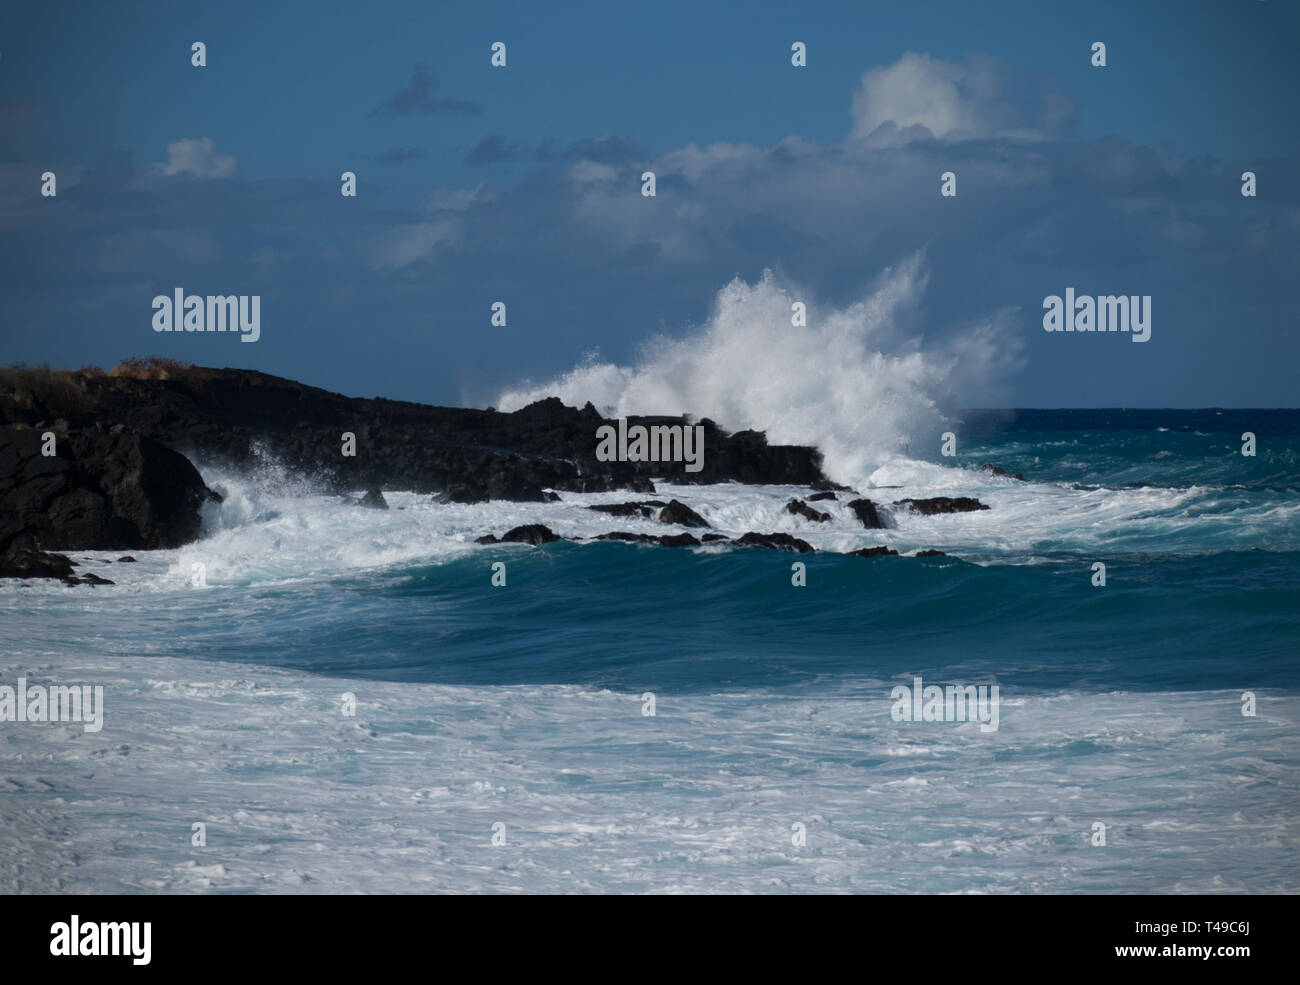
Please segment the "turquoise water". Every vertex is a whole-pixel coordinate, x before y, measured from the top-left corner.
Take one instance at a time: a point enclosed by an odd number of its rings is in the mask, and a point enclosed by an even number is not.
[[[186,631],[186,645],[243,661],[368,678],[469,685],[567,683],[613,688],[699,689],[828,683],[835,687],[904,675],[990,677],[1026,689],[1163,689],[1300,686],[1300,439],[1297,412],[1137,411],[1021,411],[1011,420],[984,414],[964,427],[965,457],[1077,490],[1144,490],[1154,502],[1106,530],[1084,512],[1077,526],[1051,526],[1019,552],[951,547],[954,557],[865,559],[828,553],[807,556],[808,588],[792,589],[789,555],[751,550],[683,551],[607,542],[479,549],[467,555],[353,573],[330,581],[325,597],[316,585],[252,587],[245,604],[262,617],[232,626],[223,612],[200,605]],[[491,590],[484,568],[497,559],[510,564],[507,590]],[[1239,434],[1254,427],[1258,455],[1241,457]],[[1107,586],[1093,587],[1091,565],[1107,564]]]
[[[216,652],[226,659],[371,679],[472,685],[579,684],[626,690],[744,688],[823,683],[840,690],[859,678],[874,681],[917,672],[948,678],[990,677],[1029,690],[1165,689],[1299,686],[1300,554],[1259,550],[1196,555],[1108,554],[1108,585],[1093,589],[1087,558],[1063,558],[1039,565],[980,565],[952,558],[808,556],[808,589],[792,589],[787,554],[738,550],[712,554],[610,543],[549,545],[533,550],[496,550],[435,565],[413,565],[334,582],[326,605],[317,586],[280,586],[255,590],[240,604],[252,617],[233,625],[228,611],[201,608],[174,641],[175,652]],[[484,565],[505,558],[510,580],[506,590],[490,591]]]
[[[107,690],[103,732],[66,725],[0,724],[0,886],[10,891],[315,892],[380,891],[1297,892],[1300,881],[1300,419],[1296,411],[1038,411],[975,415],[958,424],[959,456],[885,461],[857,487],[887,510],[889,529],[864,531],[839,497],[820,526],[783,511],[806,488],[662,486],[727,535],[784,530],[818,547],[806,555],[721,546],[681,549],[603,542],[478,546],[475,536],[538,521],[571,538],[617,529],[664,532],[654,521],[614,520],[586,506],[637,498],[627,494],[565,495],[563,503],[451,505],[391,490],[387,513],[349,507],[274,467],[243,477],[204,467],[205,478],[227,494],[199,543],[120,565],[100,551],[75,556],[117,584],[93,589],[38,582],[0,584],[5,645],[0,681],[100,682]],[[1000,687],[1000,728],[986,735],[974,723],[897,721],[890,692],[918,675],[927,683]],[[924,518],[890,506],[896,498],[975,494],[990,510]],[[865,559],[839,553],[880,543],[901,555]],[[195,819],[215,833],[203,852],[187,841]],[[982,462],[1025,473],[1026,483],[977,471]],[[1257,456],[1240,456],[1242,431],[1256,432]],[[508,847],[490,842],[496,822],[510,830]],[[806,587],[791,585],[793,563],[806,564]],[[493,564],[506,565],[507,585],[491,585]],[[1106,586],[1093,586],[1093,563],[1106,564]],[[807,844],[792,844],[791,824],[806,825]],[[1092,843],[1098,822],[1109,832],[1105,848]]]

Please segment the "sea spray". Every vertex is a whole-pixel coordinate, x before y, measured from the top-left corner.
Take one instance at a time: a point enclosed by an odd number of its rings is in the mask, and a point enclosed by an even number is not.
[[[924,348],[910,335],[929,276],[923,254],[917,253],[879,275],[860,301],[843,308],[807,306],[806,318],[791,317],[807,295],[782,283],[768,270],[754,285],[735,279],[718,293],[710,319],[694,332],[678,340],[656,338],[643,346],[641,359],[632,367],[600,362],[594,355],[547,385],[515,387],[502,394],[497,405],[508,412],[550,395],[578,407],[589,401],[608,417],[690,414],[711,418],[730,430],[763,429],[771,443],[816,445],[824,454],[824,471],[838,482],[862,483],[880,463],[898,455],[935,459],[947,412],[982,399],[1018,365],[1020,346],[1006,311],[967,328],[952,340]]]

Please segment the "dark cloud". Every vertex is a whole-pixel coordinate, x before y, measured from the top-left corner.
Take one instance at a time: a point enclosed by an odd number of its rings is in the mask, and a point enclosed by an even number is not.
[[[503,135],[489,135],[481,140],[465,157],[465,163],[477,167],[500,163],[512,162],[518,159],[520,155],[520,148],[518,144],[509,143]]]
[[[344,201],[335,182],[320,180],[170,180],[120,155],[61,175],[57,201],[35,196],[31,166],[0,164],[0,232],[8,244],[0,282],[11,324],[42,326],[40,332],[14,334],[14,358],[51,359],[52,338],[77,361],[109,361],[166,343],[184,358],[226,364],[233,356],[209,340],[158,339],[149,330],[150,297],[179,285],[197,292],[262,293],[268,327],[254,353],[263,368],[348,390],[355,371],[372,392],[458,401],[468,372],[486,399],[524,374],[547,379],[596,345],[606,359],[624,363],[643,339],[698,323],[733,276],[753,281],[775,265],[815,303],[851,304],[880,271],[921,250],[930,276],[918,333],[951,333],[988,312],[1017,307],[1031,360],[1020,399],[1027,405],[1096,403],[1089,379],[1111,379],[1148,402],[1187,403],[1179,381],[1212,379],[1189,361],[1213,351],[1219,380],[1256,380],[1269,399],[1294,387],[1278,341],[1300,312],[1300,286],[1291,269],[1300,250],[1300,191],[1285,180],[1300,164],[1288,159],[1250,162],[1268,195],[1245,200],[1236,166],[1114,138],[1080,141],[1009,128],[990,98],[945,104],[940,116],[907,115],[909,92],[895,86],[875,95],[868,109],[887,118],[869,134],[822,146],[793,136],[767,148],[715,142],[652,153],[621,133],[538,148],[537,162],[510,181],[424,189],[402,202],[366,195]],[[1157,318],[1149,345],[1068,345],[1041,330],[1041,300],[1068,287],[1090,294],[1152,294]],[[459,326],[486,325],[486,299],[505,299],[527,333],[463,332]],[[411,326],[434,326],[454,358],[427,372],[428,334]],[[521,151],[494,134],[470,151],[485,163]],[[916,131],[905,139],[882,139],[894,116]],[[940,196],[940,174],[956,172],[958,197]],[[657,197],[641,196],[641,171],[657,173]]]
[[[389,166],[396,166],[427,158],[427,152],[421,148],[409,148],[397,147],[389,150],[376,157],[378,163]]]
[[[371,112],[370,116],[389,115],[479,114],[483,112],[483,106],[476,102],[433,98],[439,88],[439,78],[423,64],[414,67],[410,81],[390,98],[382,102]]]

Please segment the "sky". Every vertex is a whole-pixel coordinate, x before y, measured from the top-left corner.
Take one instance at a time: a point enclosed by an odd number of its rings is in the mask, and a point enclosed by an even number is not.
[[[965,406],[1296,407],[1300,358],[1300,145],[1300,15],[1294,2],[1235,0],[1156,2],[660,3],[375,3],[51,3],[6,5],[0,19],[0,362],[111,366],[127,356],[161,355],[199,364],[255,368],[348,394],[487,407],[508,391],[539,389],[578,366],[645,367],[671,346],[676,371],[698,351],[744,364],[745,326],[719,323],[804,301],[810,326],[790,326],[789,346],[812,354],[792,368],[816,386],[816,360],[884,356],[881,373],[919,353],[951,381],[942,398]],[[1151,296],[1152,338],[1044,333],[1042,301],[1071,287],[1079,294]],[[152,331],[152,298],[174,292],[260,296],[261,338]],[[341,172],[357,174],[357,196],[340,195]],[[778,359],[770,325],[752,339]],[[836,346],[835,331],[861,335],[862,347]],[[939,194],[943,172],[956,174],[956,197]],[[1257,196],[1240,194],[1245,170],[1256,173]],[[656,196],[642,196],[642,172],[656,173]],[[57,195],[41,196],[44,172],[56,173]],[[806,44],[806,66],[791,65],[792,43]],[[206,66],[191,65],[193,42],[206,44]],[[495,301],[507,305],[505,326],[490,323]],[[490,64],[496,41],[506,44],[506,66]],[[1091,65],[1096,41],[1106,44],[1106,66]],[[689,393],[707,404],[707,380]]]

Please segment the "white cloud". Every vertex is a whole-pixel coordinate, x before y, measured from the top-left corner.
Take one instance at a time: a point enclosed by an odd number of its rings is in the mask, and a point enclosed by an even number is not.
[[[922,53],[906,52],[895,64],[871,69],[864,74],[852,100],[853,137],[866,137],[891,124],[876,137],[893,142],[907,138],[907,128],[923,128],[935,137],[954,139],[992,137],[1033,138],[1043,136],[1043,127],[1068,124],[1071,108],[1059,106],[1059,97],[1036,86],[1013,85],[1006,68],[989,56],[971,56],[963,64],[935,58]],[[1038,119],[1030,121],[1025,110],[1026,97],[1043,99],[1046,106],[1032,108]]]
[[[184,139],[168,144],[168,162],[153,165],[158,173],[167,176],[186,174],[200,178],[225,178],[233,176],[237,168],[237,162],[234,156],[217,154],[214,142],[210,137],[195,139]]]
[[[432,257],[437,247],[454,244],[461,236],[461,219],[453,218],[417,223],[402,224],[385,231],[372,243],[370,251],[370,264],[373,269],[400,268]]]
[[[464,211],[476,202],[482,200],[486,201],[491,196],[485,193],[485,186],[481,183],[474,188],[462,189],[445,188],[436,190],[430,197],[425,208],[431,213],[448,211],[455,212]]]

